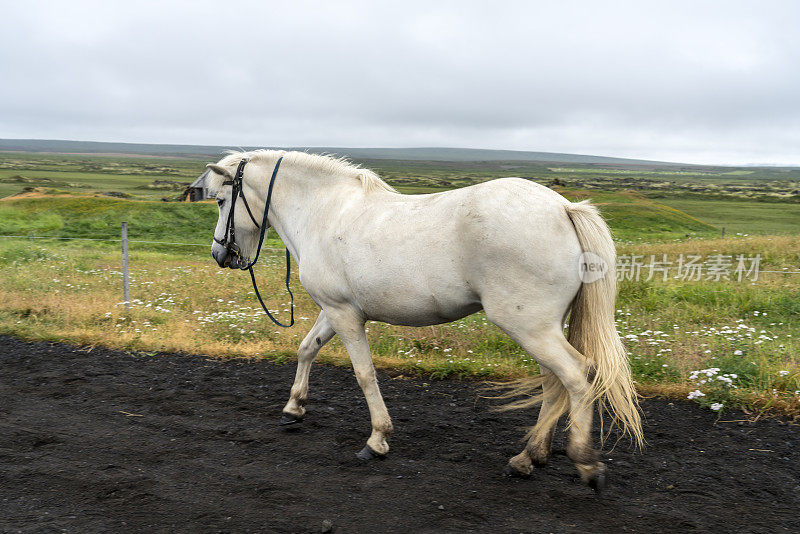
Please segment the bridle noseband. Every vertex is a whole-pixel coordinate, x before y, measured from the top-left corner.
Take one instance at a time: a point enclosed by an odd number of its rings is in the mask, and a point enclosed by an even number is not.
[[[243,191],[243,172],[248,160],[245,158],[240,161],[233,179],[223,181],[222,185],[232,185],[231,205],[226,223],[226,232],[221,241],[214,236],[214,241],[226,248],[227,254],[235,257],[240,269],[249,271],[255,293],[264,311],[275,324],[282,327],[291,327],[294,323],[294,312],[293,295],[289,286],[291,270],[291,257],[287,247],[286,252],[286,271],[285,284],[291,299],[290,308],[290,323],[286,325],[279,322],[267,309],[258,290],[252,267],[258,260],[265,236],[267,225],[267,219],[274,185],[281,162],[283,158],[281,156],[277,161],[270,179],[264,211],[261,224],[258,223],[253,215]],[[241,255],[241,250],[235,241],[235,223],[234,216],[236,201],[240,195],[249,216],[256,227],[260,229],[260,235],[255,257],[249,264]]]

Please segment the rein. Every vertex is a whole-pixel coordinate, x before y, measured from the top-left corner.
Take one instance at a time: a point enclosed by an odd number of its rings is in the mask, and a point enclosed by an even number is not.
[[[248,265],[239,268],[249,271],[255,293],[262,308],[273,323],[281,327],[287,328],[294,325],[294,313],[293,294],[289,286],[291,270],[291,255],[287,248],[285,252],[286,260],[286,268],[285,285],[291,299],[290,308],[290,324],[284,324],[278,321],[269,311],[265,305],[258,289],[252,267],[258,260],[265,236],[267,225],[267,220],[273,188],[282,159],[282,156],[276,163],[269,183],[265,207],[261,224],[257,222],[251,211],[243,190],[243,174],[247,159],[242,159],[239,164],[234,179],[224,181],[221,185],[232,185],[232,200],[226,224],[226,233],[221,241],[214,237],[214,241],[225,247],[228,254],[236,257],[238,261],[242,259],[240,250],[235,241],[235,227],[234,214],[237,197],[241,196],[249,216],[260,232],[259,241],[255,257]]]

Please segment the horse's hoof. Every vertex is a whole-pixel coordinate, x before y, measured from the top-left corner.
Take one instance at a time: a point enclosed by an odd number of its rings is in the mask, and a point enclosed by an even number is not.
[[[280,426],[285,426],[297,424],[301,423],[304,417],[298,417],[288,414],[283,414],[280,421]]]
[[[532,465],[537,468],[543,468],[547,466],[549,458],[539,458],[533,457],[532,460]]]
[[[596,494],[599,494],[608,486],[606,470],[604,469],[597,472],[588,482],[589,487],[593,489]]]
[[[369,445],[367,445],[356,455],[359,460],[366,461],[376,458],[380,459],[384,459],[386,455],[382,455],[373,450]]]
[[[531,474],[519,470],[513,467],[508,463],[503,470],[503,473],[505,476],[521,478],[529,478]]]

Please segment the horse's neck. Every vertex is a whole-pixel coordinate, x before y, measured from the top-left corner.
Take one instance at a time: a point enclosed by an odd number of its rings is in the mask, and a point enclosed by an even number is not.
[[[344,206],[353,202],[355,197],[360,198],[360,189],[351,181],[344,178],[339,179],[326,176],[319,176],[313,171],[300,167],[293,166],[285,169],[282,165],[276,178],[269,215],[269,222],[297,261],[301,261],[305,248],[317,238],[320,232],[328,228],[337,221],[336,215]]]

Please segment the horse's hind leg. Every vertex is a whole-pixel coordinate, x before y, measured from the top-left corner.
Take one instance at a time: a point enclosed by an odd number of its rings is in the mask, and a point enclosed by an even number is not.
[[[308,382],[311,365],[321,347],[329,341],[335,334],[328,322],[323,310],[319,315],[314,325],[301,343],[298,350],[298,362],[294,384],[291,389],[290,397],[282,412],[281,425],[287,425],[300,422],[305,414],[305,407],[308,395]]]
[[[567,449],[567,454],[578,470],[583,481],[598,490],[605,486],[605,466],[598,461],[597,453],[591,446],[591,433],[593,413],[593,407],[589,399],[591,387],[588,378],[589,365],[587,359],[568,343],[560,329],[560,325],[549,328],[537,328],[533,326],[534,321],[529,325],[521,325],[522,318],[495,320],[487,308],[487,316],[516,341],[539,363],[550,370],[560,381],[568,393],[570,409],[570,428]],[[509,464],[513,470],[526,458],[517,456],[511,459],[518,465]],[[532,452],[526,448],[529,460]]]
[[[546,465],[551,454],[554,435],[559,417],[563,414],[564,408],[561,404],[559,398],[564,389],[557,376],[541,365],[543,380],[543,399],[538,419],[539,431],[531,436],[526,447],[534,464],[541,467]]]
[[[558,378],[548,369],[540,365],[541,373],[543,377],[542,388],[542,400],[536,430],[531,436],[522,452],[509,460],[506,472],[511,475],[526,476],[532,472],[533,466],[544,467],[547,463],[551,454],[553,440],[558,418],[564,413],[559,397],[564,390]],[[553,413],[554,409],[559,413]]]
[[[594,408],[591,396],[591,385],[588,378],[592,367],[586,358],[578,351],[561,335],[559,340],[565,352],[576,362],[580,362],[580,379],[577,383],[569,384],[561,379],[569,394],[570,404],[570,421],[571,425],[567,447],[567,455],[576,467],[583,481],[597,491],[602,490],[606,484],[606,466],[598,460],[598,453],[593,449],[591,435]]]

